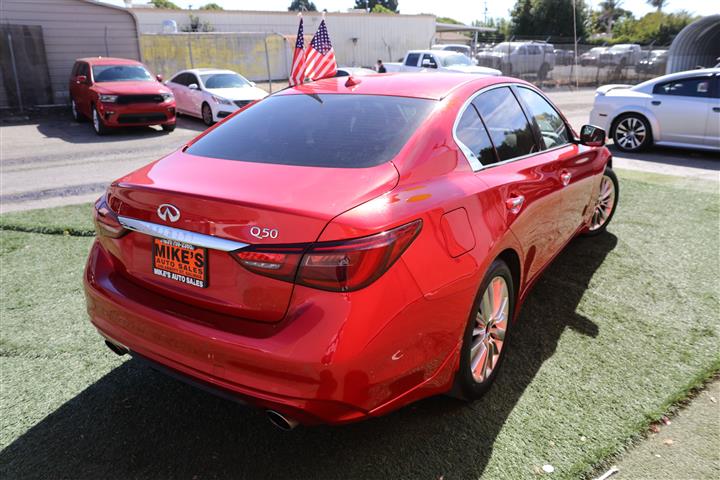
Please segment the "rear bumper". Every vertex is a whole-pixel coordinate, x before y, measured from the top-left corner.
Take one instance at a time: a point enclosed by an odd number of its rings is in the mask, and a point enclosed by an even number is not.
[[[461,330],[438,321],[440,305],[424,299],[400,261],[377,282],[378,291],[372,291],[372,286],[357,292],[357,297],[296,287],[293,301],[285,320],[277,324],[262,325],[242,319],[227,317],[232,328],[217,323],[218,314],[183,305],[141,288],[114,270],[110,256],[96,241],[89,256],[84,279],[88,313],[94,326],[109,340],[127,347],[131,352],[186,378],[258,407],[276,410],[305,424],[350,422],[385,413],[417,399],[446,391],[450,388],[458,358]],[[417,331],[422,322],[427,323],[425,332]],[[378,297],[371,302],[369,294]]]
[[[102,117],[105,125],[109,127],[138,126],[157,125],[174,124],[176,121],[175,101],[170,102],[158,103],[147,103],[129,104],[125,105],[109,103],[97,103],[98,110]]]

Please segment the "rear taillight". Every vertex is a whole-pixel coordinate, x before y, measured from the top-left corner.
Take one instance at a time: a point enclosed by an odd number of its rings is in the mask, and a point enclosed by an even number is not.
[[[267,245],[250,247],[232,253],[239,263],[249,270],[259,274],[323,290],[347,292],[363,288],[376,280],[391,267],[413,241],[421,229],[422,221],[417,220],[410,223],[375,235],[349,240],[300,245],[280,246]]]
[[[118,238],[126,234],[128,230],[123,227],[119,220],[117,215],[110,207],[107,200],[107,195],[104,195],[96,202],[93,215],[96,232],[98,236],[103,236],[113,238]]]

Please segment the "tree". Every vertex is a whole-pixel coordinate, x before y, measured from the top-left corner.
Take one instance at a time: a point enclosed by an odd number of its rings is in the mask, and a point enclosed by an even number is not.
[[[221,11],[225,9],[216,3],[209,3],[205,5],[200,7],[199,6],[199,10],[210,10]]]
[[[153,8],[164,9],[169,9],[178,10],[181,8],[170,0],[149,0],[149,4],[153,5],[155,7]]]
[[[308,0],[293,0],[288,8],[288,11],[318,11],[315,5],[312,1]]]
[[[355,9],[367,9],[370,11],[374,11],[375,6],[379,5],[389,10],[393,13],[399,13],[398,8],[398,0],[355,0]]]
[[[618,19],[632,17],[632,13],[629,11],[621,8],[622,0],[606,0],[599,3],[599,9],[591,13],[590,23],[591,29],[594,33],[604,33],[608,34],[612,32],[613,26]]]
[[[463,23],[452,18],[448,17],[436,17],[436,22],[438,23],[451,24],[455,24],[462,25]]]
[[[661,12],[663,7],[664,6],[668,3],[667,0],[646,0],[646,3],[657,9],[657,12]]]
[[[623,19],[617,22],[613,29],[612,43],[633,43],[648,44],[653,43],[657,45],[669,45],[673,39],[684,27],[693,22],[696,18],[691,15],[687,12],[682,11],[676,13],[668,14],[661,12],[653,12],[648,14],[637,20],[633,18]]]
[[[588,9],[583,0],[517,0],[515,6],[511,12],[511,34],[519,36],[532,36],[545,37],[550,36],[573,37],[573,1],[575,1],[577,32],[578,38],[586,36],[586,25],[588,17]]]
[[[182,32],[212,32],[216,29],[207,21],[201,21],[199,17],[190,13],[189,17],[190,23],[181,27]]]
[[[371,13],[394,14],[395,12],[379,4],[376,4],[372,9],[370,13]]]

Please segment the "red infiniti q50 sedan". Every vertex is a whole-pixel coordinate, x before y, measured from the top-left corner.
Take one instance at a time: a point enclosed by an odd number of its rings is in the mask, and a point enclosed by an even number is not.
[[[95,206],[96,236],[84,275],[88,311],[93,323],[115,353],[129,353],[191,383],[266,409],[272,423],[289,429],[297,424],[345,423],[381,415],[423,397],[449,392],[467,399],[479,398],[496,376],[507,351],[505,344],[521,304],[541,272],[576,234],[600,235],[614,214],[619,192],[603,130],[586,124],[578,138],[558,109],[534,86],[513,78],[417,73],[327,79],[283,90],[239,111],[178,150],[114,182]]]

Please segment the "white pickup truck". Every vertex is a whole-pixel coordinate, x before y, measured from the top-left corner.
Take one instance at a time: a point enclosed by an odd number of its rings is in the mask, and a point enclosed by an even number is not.
[[[441,50],[409,50],[401,63],[384,63],[387,72],[395,72],[438,71],[480,74],[495,76],[501,75],[500,71],[492,68],[476,66],[466,55],[457,52]]]

